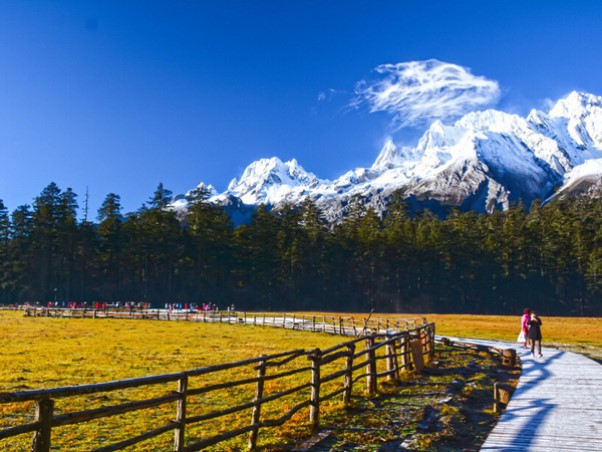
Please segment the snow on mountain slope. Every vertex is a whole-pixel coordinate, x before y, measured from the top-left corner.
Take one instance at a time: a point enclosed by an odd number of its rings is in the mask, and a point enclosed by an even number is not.
[[[315,175],[305,171],[294,159],[285,163],[276,157],[268,159],[262,159],[254,162],[246,168],[240,180],[232,180],[225,194],[235,196],[241,199],[244,203],[253,205],[262,203],[270,205],[278,204],[289,200],[294,202],[300,198],[309,195],[310,191],[329,182],[318,179]]]
[[[602,150],[602,97],[584,93],[573,92],[566,97],[558,102],[550,111],[550,117],[564,119],[569,136],[578,146],[582,146],[588,149]]]
[[[533,110],[526,118],[494,110],[469,113],[450,126],[436,120],[423,135],[414,147],[398,147],[392,140],[387,141],[371,167],[351,170],[332,182],[320,179],[304,170],[295,160],[284,162],[275,157],[256,161],[247,167],[239,180],[234,179],[224,193],[211,197],[212,201],[222,204],[251,206],[262,203],[277,208],[284,203],[299,204],[307,197],[314,200],[331,222],[340,221],[353,201],[358,201],[383,212],[392,193],[400,189],[416,203],[431,203],[489,212],[498,208],[508,208],[511,202],[522,199],[527,205],[535,199],[547,199],[555,193],[566,193],[586,183],[596,185],[602,177],[602,97],[574,92],[559,101],[547,112]]]
[[[602,195],[602,158],[588,160],[584,163],[574,168],[565,178],[563,185],[558,191],[557,196],[572,196],[586,194],[598,197]]]

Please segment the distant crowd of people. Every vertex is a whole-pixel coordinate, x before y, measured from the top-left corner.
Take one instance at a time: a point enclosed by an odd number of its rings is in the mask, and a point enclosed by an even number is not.
[[[152,305],[148,302],[136,302],[132,301],[120,302],[120,301],[108,303],[106,302],[94,301],[90,303],[86,301],[66,301],[47,301],[45,304],[38,301],[33,302],[27,301],[24,303],[25,307],[38,307],[57,308],[80,309],[87,309],[106,310],[109,308],[118,308],[116,309],[124,308],[132,310],[135,309],[149,309]]]
[[[178,310],[192,311],[203,312],[201,311],[208,312],[213,311],[218,312],[219,308],[217,304],[211,303],[193,304],[183,303],[165,303],[165,309],[168,309],[169,311]],[[235,311],[235,305],[233,304],[226,308],[228,312]]]
[[[103,310],[112,309],[143,310],[152,309],[151,303],[139,301],[140,302],[130,301],[123,302],[119,301],[107,303],[107,302],[94,301],[90,303],[86,301],[79,302],[75,301],[48,301],[44,303],[38,301],[34,302],[27,301],[23,304],[27,307],[65,308],[72,309],[88,309]],[[219,307],[214,303],[164,303],[164,309],[171,311],[178,310],[195,311],[200,312],[219,311]],[[235,305],[233,304],[227,307],[227,312],[235,311]]]

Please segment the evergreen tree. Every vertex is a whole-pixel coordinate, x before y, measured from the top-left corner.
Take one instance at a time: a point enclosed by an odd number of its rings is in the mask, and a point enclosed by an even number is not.
[[[384,284],[383,293],[391,310],[399,312],[410,310],[411,291],[414,279],[414,268],[412,260],[415,253],[415,237],[414,225],[408,214],[408,208],[403,191],[397,191],[392,195],[387,208],[387,213],[384,220],[383,243],[383,279]]]
[[[0,198],[0,301],[4,303],[8,302],[11,273],[10,268],[9,252],[10,228],[10,221],[8,211],[2,200]]]
[[[68,300],[72,299],[73,291],[73,286],[76,281],[76,270],[75,266],[79,235],[79,230],[77,222],[77,210],[78,206],[76,201],[77,195],[73,192],[71,188],[68,188],[60,194],[59,217],[59,234],[57,238],[59,243],[58,255],[59,259],[57,272],[58,282],[62,289],[63,298]]]
[[[279,253],[275,241],[278,233],[279,225],[278,219],[262,203],[253,215],[250,223],[236,229],[234,237],[237,253],[238,269],[237,273],[238,287],[238,296],[244,305],[252,304],[261,309],[275,309],[278,284]]]
[[[60,257],[62,241],[61,236],[62,232],[61,191],[53,181],[35,199],[33,205],[33,219],[32,252],[34,260],[33,273],[37,280],[37,289],[36,298],[45,302],[58,298],[59,294],[63,296],[63,290],[60,272],[61,261]]]
[[[172,192],[164,188],[163,184],[160,184],[148,203],[148,207],[143,206],[135,216],[131,216],[128,222],[130,237],[129,243],[134,266],[137,270],[138,280],[138,292],[143,300],[149,300],[157,302],[178,301],[179,290],[177,276],[178,264],[183,252],[183,245],[180,224],[174,211],[169,206],[172,196]]]
[[[330,291],[333,281],[339,277],[333,269],[328,267],[328,260],[331,255],[331,248],[324,219],[321,211],[310,198],[306,198],[300,207],[297,237],[295,245],[298,256],[297,287],[297,302],[300,309],[316,309],[331,301]]]
[[[29,300],[34,301],[39,299],[35,288],[34,267],[32,247],[33,225],[32,213],[29,205],[21,205],[11,214],[10,237],[9,249],[8,251],[10,266],[8,272],[8,289],[13,297],[13,302],[20,302]]]
[[[124,278],[126,273],[125,250],[125,237],[123,227],[123,217],[121,211],[120,196],[110,192],[105,198],[101,206],[98,211],[98,218],[99,222],[97,231],[99,243],[98,256],[98,265],[101,277],[99,291],[107,298],[115,300],[120,298],[124,295],[123,288]]]
[[[206,303],[213,302],[218,299],[230,282],[230,274],[233,261],[231,245],[233,228],[230,218],[221,207],[207,201],[211,193],[202,186],[189,193],[187,197],[189,204],[186,220],[187,226],[187,247],[186,258],[181,261],[179,271],[188,276],[189,284],[185,285],[188,296],[197,301]]]

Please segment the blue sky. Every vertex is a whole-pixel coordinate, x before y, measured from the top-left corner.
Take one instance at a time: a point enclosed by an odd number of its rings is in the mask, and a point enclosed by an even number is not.
[[[431,119],[422,98],[413,91],[395,90],[402,98],[378,100],[375,96],[407,74],[408,64],[434,59],[445,63],[444,69],[460,68],[462,81],[485,84],[484,100],[471,108],[493,107],[523,115],[576,89],[602,96],[602,2],[596,1],[358,1],[351,0],[197,1],[69,1],[1,0],[0,9],[0,197],[11,211],[21,204],[29,204],[51,180],[64,189],[71,187],[79,196],[80,208],[88,186],[92,218],[107,193],[120,194],[125,212],[137,209],[150,197],[160,181],[175,193],[183,193],[202,182],[213,184],[220,192],[253,161],[263,157],[296,158],[302,166],[322,178],[334,179],[351,168],[371,166],[386,138],[411,145]]]

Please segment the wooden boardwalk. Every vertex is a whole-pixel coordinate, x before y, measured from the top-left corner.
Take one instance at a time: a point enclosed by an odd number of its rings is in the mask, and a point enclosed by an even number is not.
[[[481,451],[534,451],[602,451],[602,365],[581,355],[550,348],[542,348],[543,358],[531,358],[530,351],[515,343],[504,344],[499,342],[470,340],[470,342],[507,348],[515,348],[522,363],[522,372],[518,386],[506,410],[482,447]]]

